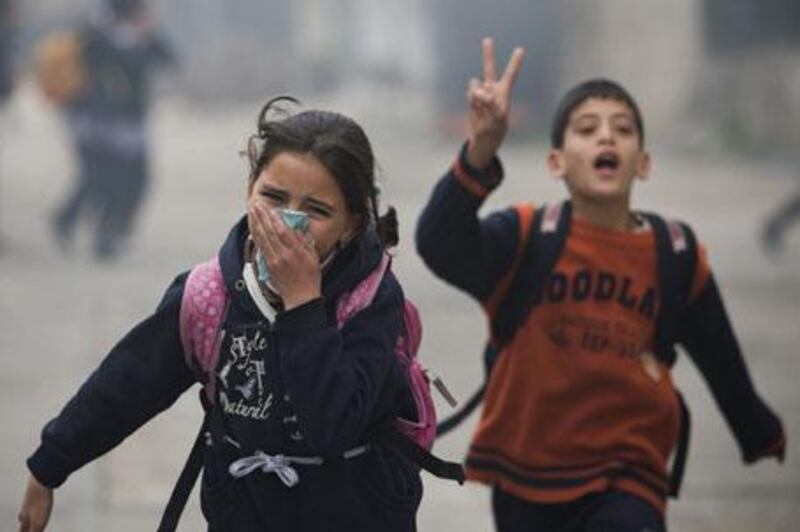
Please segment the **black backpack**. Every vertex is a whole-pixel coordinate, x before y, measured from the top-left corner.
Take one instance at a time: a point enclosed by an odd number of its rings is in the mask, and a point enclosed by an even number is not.
[[[437,437],[441,437],[461,424],[482,402],[490,373],[499,355],[512,339],[522,323],[541,300],[549,277],[562,253],[570,228],[572,213],[571,202],[565,202],[533,210],[529,203],[516,206],[520,225],[520,242],[514,262],[485,305],[489,315],[491,336],[484,349],[483,358],[485,369],[485,380],[459,410],[440,422],[437,428]],[[653,213],[638,213],[651,225],[656,242],[658,279],[661,305],[656,324],[656,356],[670,368],[676,360],[675,344],[678,336],[678,315],[688,302],[697,264],[697,246],[694,234],[687,225],[667,220]],[[673,461],[669,484],[669,496],[678,496],[687,457],[690,431],[690,414],[680,393],[676,391],[681,409],[681,424],[678,444]]]

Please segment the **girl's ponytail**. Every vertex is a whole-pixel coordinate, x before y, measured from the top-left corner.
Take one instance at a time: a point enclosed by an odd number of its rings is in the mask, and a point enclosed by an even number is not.
[[[399,241],[399,231],[397,214],[396,210],[393,206],[389,206],[387,212],[382,216],[377,217],[376,228],[379,237],[384,245],[387,249],[396,246]]]

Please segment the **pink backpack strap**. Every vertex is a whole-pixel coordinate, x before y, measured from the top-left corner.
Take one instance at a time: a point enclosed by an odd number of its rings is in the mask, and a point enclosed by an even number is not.
[[[555,233],[558,228],[558,223],[561,217],[561,212],[564,207],[564,202],[560,202],[552,205],[546,205],[540,228],[541,233]]]
[[[422,326],[419,312],[414,304],[407,298],[404,302],[404,311],[405,333],[402,340],[408,344],[403,346],[406,351],[410,353],[417,353],[421,344],[422,334]]]
[[[180,311],[180,335],[187,363],[191,367],[198,368],[207,379],[205,388],[208,399],[213,401],[215,382],[213,375],[218,361],[221,339],[221,326],[227,301],[227,294],[218,256],[194,267],[189,274],[185,284]]]
[[[399,416],[396,420],[396,425],[399,431],[415,442],[424,449],[428,450],[432,448],[436,435],[436,412],[430,390],[429,376],[416,356],[420,345],[422,333],[422,326],[418,311],[414,305],[408,300],[404,300],[404,334],[400,335],[395,351],[402,365],[404,365],[409,382],[409,388],[416,406],[417,415],[415,419],[406,419]]]
[[[673,249],[676,254],[687,251],[688,247],[687,238],[684,230],[680,223],[674,220],[666,220],[668,230]]]
[[[416,355],[421,342],[422,326],[418,311],[412,303],[406,299],[403,304],[404,328],[397,340],[394,351],[408,378],[409,388],[416,406],[417,416],[414,420],[397,418],[395,424],[400,433],[406,436],[424,449],[430,450],[434,442],[436,431],[436,415],[427,376]],[[380,264],[360,283],[350,292],[343,294],[337,302],[337,327],[341,330],[354,315],[365,308],[373,301],[382,280],[390,266],[391,258],[385,253]]]
[[[356,314],[365,308],[373,301],[384,275],[389,268],[392,260],[388,254],[383,254],[380,264],[362,281],[351,291],[343,294],[338,298],[336,312],[337,328],[341,330],[347,322]]]

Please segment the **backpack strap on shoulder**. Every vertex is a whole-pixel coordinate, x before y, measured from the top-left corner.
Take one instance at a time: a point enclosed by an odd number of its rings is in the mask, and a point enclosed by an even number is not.
[[[673,220],[666,220],[654,213],[641,213],[651,226],[655,236],[660,305],[656,325],[656,356],[671,368],[677,356],[673,347],[678,334],[678,320],[680,312],[688,303],[697,265],[697,247],[695,235],[688,226]]]
[[[563,250],[569,231],[572,213],[571,203],[567,201],[552,205],[546,205],[536,210],[533,218],[531,235],[526,246],[522,251],[520,262],[504,298],[491,320],[492,344],[500,350],[512,339],[517,330],[534,306],[540,303],[547,282]]]
[[[192,268],[185,282],[179,315],[179,332],[186,362],[198,375],[204,386],[199,395],[204,411],[204,418],[192,448],[167,503],[158,528],[158,532],[171,532],[176,530],[179,520],[203,466],[205,450],[207,443],[207,434],[212,428],[215,380],[212,375],[217,363],[222,337],[220,332],[228,301],[227,293],[218,257],[216,256],[211,259]]]
[[[571,204],[568,202],[564,202],[551,205],[547,205],[543,206],[544,212],[543,210],[542,219],[539,228],[540,232],[544,234],[554,233],[558,230],[561,219],[561,213],[566,211],[564,209],[571,209]]]
[[[695,235],[688,226],[673,220],[666,220],[653,213],[641,213],[651,226],[655,236],[659,296],[661,301],[656,323],[655,349],[657,357],[669,367],[673,365],[677,356],[674,345],[678,335],[678,319],[681,311],[688,304],[697,265],[697,245]],[[668,495],[674,498],[678,497],[687,459],[691,432],[691,415],[682,395],[676,390],[681,419],[677,447],[673,458],[669,481]]]
[[[390,269],[391,263],[391,258],[387,253],[383,253],[381,260],[377,267],[362,281],[349,292],[344,293],[338,298],[336,306],[336,312],[337,328],[342,329],[346,323],[356,314],[368,306],[373,300],[379,288],[385,274]]]
[[[228,297],[218,257],[215,257],[194,267],[188,275],[184,288],[180,311],[180,335],[187,364],[198,372],[200,379],[204,384],[207,398],[212,401],[214,396],[215,380],[210,377],[216,367],[222,338],[221,327],[228,301]]]
[[[509,269],[499,282],[483,305],[487,314],[491,317],[495,315],[512,282],[527,247],[528,242],[533,224],[533,220],[535,211],[533,204],[529,203],[522,203],[515,206],[518,218],[518,244],[515,252],[515,256]]]
[[[157,532],[172,532],[176,530],[179,520],[203,466],[204,457],[207,439],[206,434],[209,428],[209,410],[214,407],[209,403],[203,390],[201,390],[199,396],[204,409],[204,418],[192,448],[171,494],[162,516]]]

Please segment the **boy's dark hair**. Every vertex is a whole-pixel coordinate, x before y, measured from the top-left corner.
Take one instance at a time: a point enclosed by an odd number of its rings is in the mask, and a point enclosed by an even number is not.
[[[552,122],[551,133],[551,147],[558,149],[563,148],[564,137],[573,111],[589,98],[610,99],[621,102],[630,108],[634,116],[634,120],[639,134],[640,145],[644,145],[645,134],[642,116],[637,104],[629,92],[616,82],[607,79],[598,78],[585,81],[569,90],[560,101]]]
[[[281,152],[291,152],[311,155],[323,165],[334,178],[345,199],[348,212],[359,216],[362,231],[374,220],[378,234],[385,246],[390,247],[399,243],[398,223],[395,209],[391,206],[383,216],[379,216],[377,193],[375,181],[375,160],[370,143],[364,131],[354,120],[339,113],[317,110],[309,110],[292,115],[279,105],[281,102],[299,105],[299,101],[289,96],[281,96],[269,100],[260,111],[257,121],[257,132],[248,139],[247,152],[250,165],[250,181],[254,181],[266,166]]]

